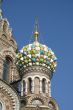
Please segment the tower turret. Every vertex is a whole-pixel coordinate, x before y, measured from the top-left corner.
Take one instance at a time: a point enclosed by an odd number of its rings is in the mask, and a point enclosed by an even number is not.
[[[31,110],[38,110],[36,109],[41,110],[41,109],[44,110],[59,110],[58,106],[55,101],[51,96],[51,79],[53,75],[53,74],[55,71],[55,69],[57,65],[57,59],[54,53],[51,49],[52,48],[50,48],[43,44],[39,43],[38,39],[39,35],[38,29],[38,25],[36,22],[35,26],[34,37],[34,42],[31,44],[29,44],[23,47],[19,52],[16,57],[16,63],[17,67],[20,72],[20,76],[22,77],[21,84],[22,85],[21,88],[21,98],[22,96],[25,101],[23,102],[27,102],[24,104],[26,105],[22,107],[22,110],[24,109],[27,110],[33,109]]]

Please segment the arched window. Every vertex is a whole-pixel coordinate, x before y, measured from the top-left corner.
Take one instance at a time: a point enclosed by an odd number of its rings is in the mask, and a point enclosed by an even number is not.
[[[4,61],[3,68],[3,79],[7,81],[9,76],[10,71],[12,62],[12,59],[9,57],[7,55]]]
[[[0,110],[2,110],[2,105],[0,101]]]
[[[46,81],[43,77],[42,84],[42,92],[45,93],[45,91],[46,87],[45,89],[46,83]]]
[[[23,92],[25,95],[26,84],[24,80],[23,81]]]
[[[32,79],[30,77],[28,80],[28,86],[29,84],[28,88],[28,92],[32,93]]]

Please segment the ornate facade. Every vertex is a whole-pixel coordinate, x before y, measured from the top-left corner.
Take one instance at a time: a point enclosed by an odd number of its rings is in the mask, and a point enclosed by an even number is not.
[[[17,44],[13,37],[12,33],[12,29],[10,28],[8,20],[2,16],[2,11],[0,8],[0,110],[59,110],[58,104],[56,102],[52,97],[51,94],[51,79],[55,71],[55,70],[57,63],[57,59],[53,51],[45,45],[39,43],[38,40],[39,33],[37,27],[38,27],[37,22],[35,26],[34,37],[34,41],[33,43],[23,47],[18,53],[17,48]]]

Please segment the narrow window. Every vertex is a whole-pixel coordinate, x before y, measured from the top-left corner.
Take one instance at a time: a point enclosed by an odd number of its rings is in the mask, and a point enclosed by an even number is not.
[[[12,62],[12,60],[8,57],[6,57],[4,61],[3,68],[3,79],[7,81],[9,76],[11,66]]]
[[[19,95],[21,92],[21,82],[18,82],[17,88],[18,90]]]
[[[28,80],[28,85],[29,83],[28,90],[30,91],[27,91],[31,93],[32,91],[32,81],[30,77]]]
[[[23,93],[25,94],[26,85],[24,79],[23,82]]]
[[[45,89],[46,84],[46,80],[44,78],[42,81],[42,92],[45,93],[45,91],[46,87]]]

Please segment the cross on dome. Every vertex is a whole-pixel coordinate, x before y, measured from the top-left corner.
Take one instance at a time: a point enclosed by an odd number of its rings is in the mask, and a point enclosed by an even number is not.
[[[38,40],[39,33],[38,30],[38,20],[36,18],[35,25],[35,26],[34,30],[35,28],[34,33],[35,42],[39,41]]]

